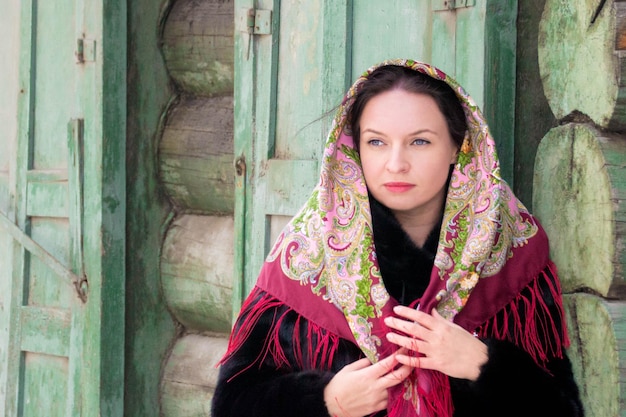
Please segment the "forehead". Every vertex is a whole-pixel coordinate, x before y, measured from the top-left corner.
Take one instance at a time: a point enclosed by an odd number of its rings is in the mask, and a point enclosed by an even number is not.
[[[360,126],[365,129],[368,124],[386,125],[393,126],[399,124],[422,124],[437,125],[446,124],[445,118],[434,99],[430,95],[413,93],[397,89],[396,90],[386,91],[375,96],[370,99],[365,106],[361,115]]]

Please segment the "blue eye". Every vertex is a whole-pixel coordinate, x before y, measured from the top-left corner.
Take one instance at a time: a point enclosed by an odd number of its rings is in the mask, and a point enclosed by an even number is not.
[[[370,145],[375,146],[382,146],[384,143],[379,139],[371,139],[366,142]]]
[[[425,145],[431,142],[427,141],[429,140],[421,139],[415,139],[412,143],[412,144],[419,145]]]

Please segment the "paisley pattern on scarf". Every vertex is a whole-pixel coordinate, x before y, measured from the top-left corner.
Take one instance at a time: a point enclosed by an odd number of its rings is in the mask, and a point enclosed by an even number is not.
[[[436,296],[438,312],[450,320],[463,308],[478,282],[498,273],[512,256],[512,249],[526,244],[537,232],[538,228],[526,209],[501,177],[495,144],[479,108],[458,83],[441,71],[429,65],[411,60],[389,60],[368,69],[351,87],[336,114],[324,151],[320,181],[306,204],[284,229],[267,258],[267,262],[279,262],[285,276],[311,288],[313,293],[341,309],[356,341],[368,358],[374,362],[380,359],[379,347],[382,342],[372,328],[391,298],[384,287],[376,260],[367,190],[358,154],[346,129],[348,112],[361,85],[376,68],[385,65],[404,66],[444,81],[457,93],[466,114],[468,129],[450,180],[435,264],[435,268],[442,285]]]

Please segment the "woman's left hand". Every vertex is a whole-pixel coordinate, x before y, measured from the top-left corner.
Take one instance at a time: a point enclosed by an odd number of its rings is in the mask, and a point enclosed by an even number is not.
[[[437,370],[451,377],[476,380],[480,373],[480,367],[488,360],[487,349],[485,344],[466,330],[452,322],[445,319],[434,309],[428,314],[409,307],[396,306],[393,311],[400,317],[388,317],[384,320],[387,326],[399,332],[387,332],[387,339],[391,342],[410,351],[414,352],[413,356],[402,354],[397,354],[396,359],[403,364],[418,368]]]

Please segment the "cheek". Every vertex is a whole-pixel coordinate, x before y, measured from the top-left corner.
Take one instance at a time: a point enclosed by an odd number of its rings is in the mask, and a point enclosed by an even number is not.
[[[450,166],[450,160],[448,156],[440,158],[426,158],[415,165],[415,175],[421,179],[422,184],[431,188],[439,188],[445,185],[449,174]]]
[[[371,155],[361,153],[360,157],[361,159],[361,166],[363,174],[366,180],[375,178],[379,169],[379,164],[377,163],[375,158]]]

